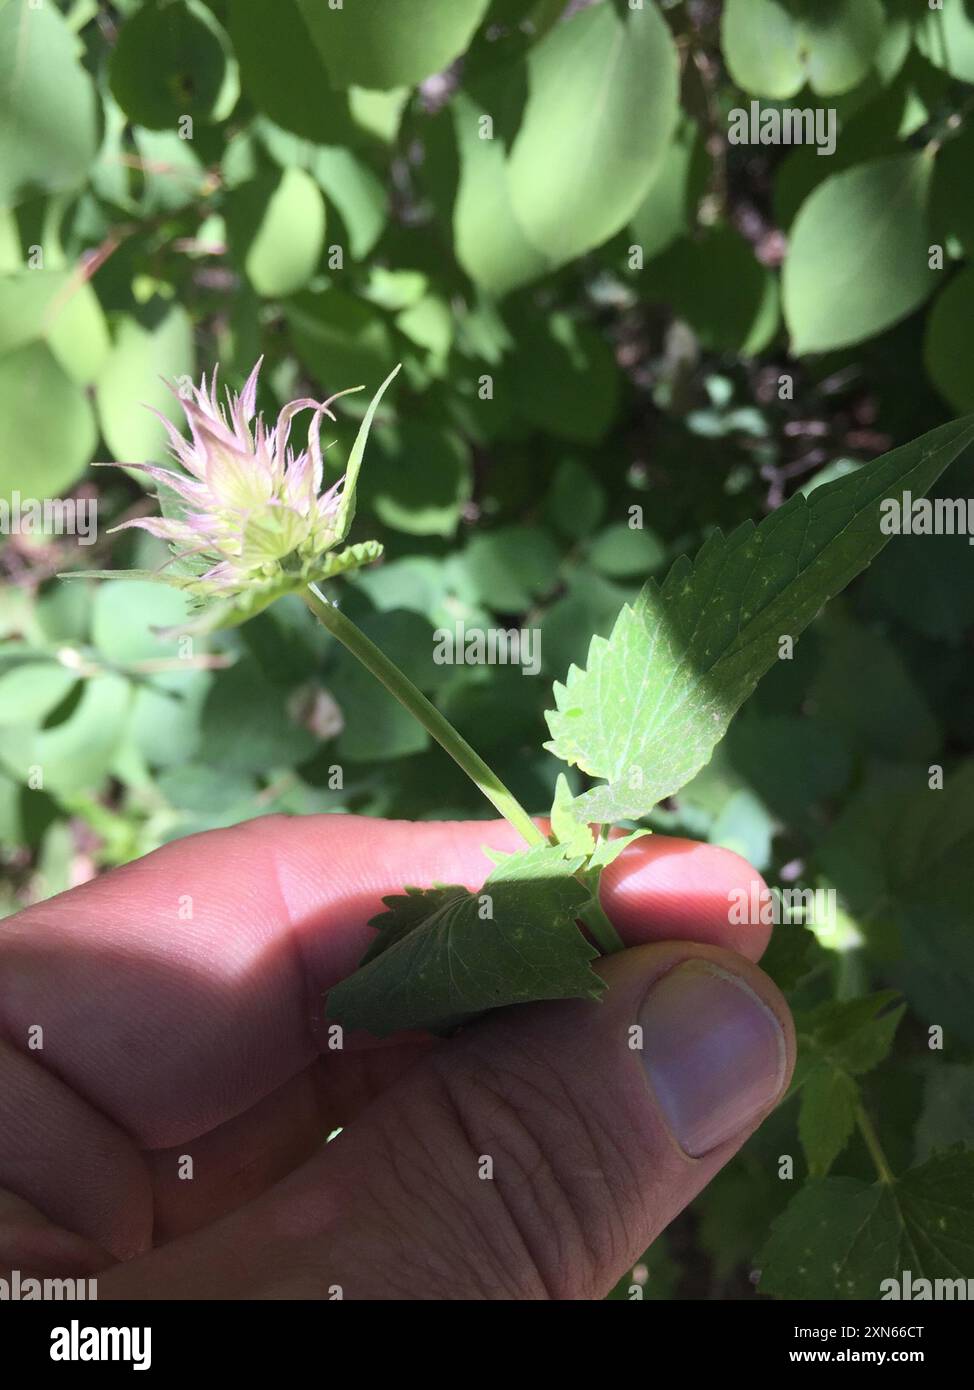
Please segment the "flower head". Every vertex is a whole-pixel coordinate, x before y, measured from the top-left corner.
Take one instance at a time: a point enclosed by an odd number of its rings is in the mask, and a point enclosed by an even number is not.
[[[188,591],[195,599],[259,600],[376,558],[382,548],[372,541],[331,556],[327,554],[345,538],[352,518],[355,484],[368,429],[387,380],[371,404],[350,457],[347,475],[324,492],[320,430],[324,418],[336,419],[330,408],[337,395],[321,403],[306,397],[285,405],[271,429],[256,412],[256,389],[262,358],[254,367],[239,397],[226,390],[226,405],[219,399],[215,367],[208,388],[205,374],[200,386],[178,394],[191,434],[188,440],[160,413],[168,434],[171,453],[180,470],[148,464],[131,464],[159,483],[163,517],[133,519],[116,528],[139,527],[171,544],[170,574],[157,576]],[[294,418],[303,411],[312,411],[305,447],[297,451],[290,441]]]

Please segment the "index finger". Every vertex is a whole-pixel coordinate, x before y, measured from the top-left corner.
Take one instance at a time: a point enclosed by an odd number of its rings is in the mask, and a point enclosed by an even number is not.
[[[4,1034],[15,1047],[27,1051],[31,1027],[43,1027],[43,1049],[28,1052],[146,1148],[170,1146],[198,1136],[242,1112],[308,1065],[320,1051],[317,1028],[323,992],[353,968],[373,933],[367,924],[390,892],[447,881],[478,888],[491,868],[482,848],[518,849],[521,837],[504,822],[410,823],[328,815],[295,819],[272,817],[181,840],[0,924],[0,1004]],[[728,924],[728,892],[759,877],[735,854],[690,842],[653,837],[628,848],[606,874],[604,904],[629,944],[674,936],[714,942],[758,958],[766,942],[766,929]]]

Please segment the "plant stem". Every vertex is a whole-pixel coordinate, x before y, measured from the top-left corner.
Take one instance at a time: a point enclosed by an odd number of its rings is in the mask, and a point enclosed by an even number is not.
[[[419,722],[467,774],[499,812],[523,837],[531,846],[547,844],[546,838],[511,792],[442,714],[382,651],[312,584],[303,594],[306,603],[321,624],[358,659]]]
[[[874,1163],[880,1181],[890,1186],[895,1183],[895,1177],[889,1165],[882,1148],[875,1128],[870,1118],[861,1104],[856,1109],[856,1122]]]
[[[324,628],[346,647],[417,720],[455,761],[507,821],[519,832],[529,845],[544,845],[550,843],[508,788],[433,704],[373,642],[312,584],[302,594],[306,604]],[[623,942],[601,905],[596,891],[592,903],[581,918],[602,950],[609,953],[623,949]],[[577,877],[586,887],[590,886],[581,873]]]

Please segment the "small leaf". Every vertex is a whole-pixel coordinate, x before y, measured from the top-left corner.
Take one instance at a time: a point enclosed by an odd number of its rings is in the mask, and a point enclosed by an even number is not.
[[[390,383],[401,370],[398,363],[381,384],[374,396],[361,423],[348,459],[340,504],[335,518],[335,535],[340,542],[346,537],[355,515],[356,487],[365,449],[372,423],[382,397]]]
[[[487,1009],[534,1000],[574,997],[597,998],[604,986],[588,964],[597,954],[574,923],[590,894],[572,875],[581,867],[582,859],[567,860],[556,847],[540,846],[508,857],[492,872],[479,893],[457,886],[416,889],[384,900],[389,910],[372,921],[380,934],[365,957],[361,968],[332,990],[328,997],[328,1017],[349,1029],[366,1029],[380,1036],[406,1029],[449,1030],[468,1018]]]
[[[968,417],[937,429],[853,473],[814,490],[807,499],[797,494],[756,528],[747,522],[726,538],[715,531],[692,562],[684,556],[674,564],[661,588],[650,580],[633,605],[624,607],[608,640],[594,637],[585,670],[571,667],[565,685],[554,685],[557,709],[546,716],[553,739],[547,746],[560,758],[607,782],[579,797],[580,812],[589,822],[638,818],[685,785],[708,760],[734,714],[777,657],[780,635],[798,636],[827,599],[844,587],[882,548],[888,538],[880,527],[882,499],[901,490],[925,493],[948,464],[974,440],[974,418]]]
[[[887,1056],[905,1007],[888,1008],[896,995],[889,990],[860,999],[824,1005],[796,1021],[800,1053],[790,1094],[800,1093],[799,1132],[812,1177],[824,1177],[852,1134],[860,1092],[854,1078],[871,1070]]]
[[[587,823],[578,819],[574,806],[574,799],[566,775],[560,772],[557,779],[555,794],[550,814],[551,829],[564,854],[589,856],[595,848],[595,837]]]

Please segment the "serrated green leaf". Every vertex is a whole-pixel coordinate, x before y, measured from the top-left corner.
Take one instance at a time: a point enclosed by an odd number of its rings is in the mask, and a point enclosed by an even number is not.
[[[587,823],[578,819],[574,809],[574,798],[566,774],[560,773],[557,778],[555,794],[550,814],[551,830],[565,854],[589,856],[595,849],[595,837]]]
[[[406,1029],[446,1030],[487,1009],[536,1000],[572,997],[597,998],[604,986],[589,966],[597,953],[574,925],[589,893],[573,876],[583,861],[566,859],[557,847],[541,846],[510,856],[494,869],[478,894],[457,886],[415,890],[384,900],[389,910],[372,921],[381,935],[368,952],[360,969],[328,993],[328,1017],[349,1029],[366,1029],[381,1036]]]
[[[757,1260],[761,1273],[760,1292],[785,1299],[879,1299],[890,1290],[883,1281],[900,1280],[909,1270],[917,1298],[916,1280],[974,1278],[974,1152],[961,1151],[939,1155],[890,1184],[867,1184],[852,1178],[829,1178],[807,1184],[775,1222],[769,1239]]]
[[[887,991],[861,999],[826,1004],[795,1022],[800,1050],[790,1093],[800,1093],[799,1133],[812,1177],[824,1177],[847,1142],[854,1127],[860,1091],[854,1078],[877,1066],[887,1055],[905,1007],[888,1008],[896,994]]]
[[[557,709],[547,714],[553,753],[605,782],[580,797],[580,812],[590,822],[638,818],[684,785],[707,762],[734,714],[778,656],[780,636],[797,637],[828,599],[869,563],[889,538],[880,529],[882,498],[902,490],[923,494],[947,466],[974,438],[974,417],[937,428],[854,473],[815,490],[807,499],[797,494],[756,528],[747,522],[726,538],[714,532],[692,563],[686,556],[675,562],[661,588],[650,580],[634,604],[623,608],[609,639],[593,638],[586,670],[571,667],[565,685],[554,685]]]

